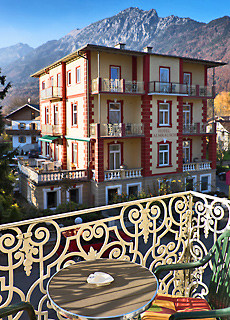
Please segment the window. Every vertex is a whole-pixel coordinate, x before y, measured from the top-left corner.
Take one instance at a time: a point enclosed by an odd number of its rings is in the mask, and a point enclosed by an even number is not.
[[[207,174],[209,175],[201,175],[200,178],[200,188],[201,192],[210,192],[211,190],[211,174]]]
[[[184,84],[191,85],[191,73],[188,73],[184,72],[183,77],[183,82]]]
[[[183,123],[185,127],[191,124],[191,105],[183,105]]]
[[[54,125],[57,125],[58,123],[58,107],[56,104],[54,107]]]
[[[37,137],[33,136],[31,138],[31,143],[34,144],[36,143],[36,138]]]
[[[76,83],[80,83],[81,79],[81,71],[80,67],[77,67],[76,70]]]
[[[169,145],[167,144],[165,145],[160,145],[159,148],[159,165],[161,166],[168,165],[169,163]]]
[[[135,183],[127,184],[127,195],[129,196],[131,195],[138,196],[139,192],[140,193],[142,185],[141,181],[140,183]]]
[[[158,160],[157,167],[167,166],[171,166],[171,147],[172,142],[166,141],[166,139],[163,140],[165,141],[159,142],[158,143]]]
[[[169,86],[170,78],[170,69],[167,67],[160,67],[160,92],[170,92],[170,84]]]
[[[71,84],[71,71],[68,71],[67,74],[67,85],[70,86]]]
[[[58,161],[59,157],[59,153],[58,150],[59,152],[59,147],[57,143],[55,143],[54,148],[54,157],[55,161]]]
[[[171,117],[171,104],[169,103],[158,103],[158,126],[172,126]]]
[[[110,170],[119,169],[121,164],[121,148],[120,144],[113,144],[109,145],[109,168]]]
[[[19,130],[23,130],[26,129],[26,124],[24,123],[19,123],[18,126]]]
[[[73,104],[72,105],[72,126],[77,126],[78,123],[77,118],[77,104],[75,103]]]
[[[52,210],[56,209],[56,208],[61,202],[61,189],[60,187],[56,188],[51,188],[53,187],[47,189],[43,189],[43,203],[44,209],[50,208]]]
[[[114,195],[116,194],[121,195],[122,191],[122,186],[120,185],[115,185],[113,186],[109,186],[105,188],[106,205],[109,205],[107,204],[112,203]]]
[[[46,107],[45,110],[45,123],[48,124],[49,124],[49,107]]]
[[[186,178],[185,181],[185,190],[188,191],[196,191],[196,176],[190,176]]]
[[[61,94],[61,74],[57,74],[57,84],[58,96],[62,95]]]
[[[46,156],[49,156],[50,152],[50,146],[48,142],[47,141],[45,146],[46,150],[45,148]]]
[[[121,104],[119,103],[109,103],[109,123],[113,124],[117,124],[121,123]]]
[[[76,164],[78,167],[78,145],[77,143],[73,143],[72,146],[72,163]]]
[[[67,191],[66,195],[67,197],[67,201],[72,201],[76,203],[81,204],[82,202],[82,195],[83,185],[77,185],[79,186],[72,187],[68,190]]]
[[[45,88],[45,81],[43,81],[42,84],[42,90],[46,89]]]
[[[111,91],[119,91],[120,87],[120,75],[121,77],[120,67],[118,66],[110,66],[110,87]]]
[[[24,136],[19,136],[18,139],[19,143],[26,143],[26,137]]]
[[[190,162],[191,160],[191,141],[189,140],[184,140],[183,143],[183,162],[186,163]]]
[[[50,79],[50,84],[52,88],[54,84],[54,78],[53,75]]]

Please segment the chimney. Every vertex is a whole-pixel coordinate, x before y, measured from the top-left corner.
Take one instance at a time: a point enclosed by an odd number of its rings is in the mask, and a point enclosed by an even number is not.
[[[125,49],[125,44],[123,43],[119,43],[115,45],[115,48],[120,49]]]
[[[147,46],[143,48],[144,52],[151,53],[152,53],[152,51],[153,47]]]

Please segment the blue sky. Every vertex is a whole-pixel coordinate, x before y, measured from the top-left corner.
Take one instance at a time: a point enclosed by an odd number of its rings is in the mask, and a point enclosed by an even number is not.
[[[181,17],[189,17],[198,21],[207,23],[214,19],[221,17],[230,15],[230,5],[229,0],[223,0],[219,3],[215,0],[195,0],[191,1],[179,0],[160,0],[156,1],[146,0],[142,1],[126,0],[109,1],[103,0],[41,0],[37,1],[31,0],[12,0],[10,1],[0,0],[1,15],[0,32],[0,48],[10,46],[20,42],[25,43],[35,48],[50,40],[59,39],[74,29],[78,28],[82,28],[96,21],[112,16],[129,7],[137,7],[144,10],[156,9],[159,17],[164,17],[172,14]]]

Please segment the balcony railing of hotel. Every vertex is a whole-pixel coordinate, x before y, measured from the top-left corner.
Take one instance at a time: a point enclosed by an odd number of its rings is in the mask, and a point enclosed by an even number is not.
[[[211,134],[215,133],[215,124],[211,124],[203,123],[197,122],[199,123],[187,124],[183,124],[183,134],[204,134],[208,133]]]
[[[62,127],[59,125],[43,124],[41,126],[41,132],[44,134],[51,134],[49,135],[61,134],[62,132]]]
[[[185,163],[183,165],[183,172],[200,171],[213,169],[211,167],[211,161],[205,160],[201,161],[197,160],[197,161]]]
[[[62,98],[62,87],[52,86],[41,90],[40,93],[40,98],[41,100],[52,99],[58,99]]]
[[[213,98],[215,95],[215,91],[213,86],[207,86],[193,85],[183,84],[171,82],[165,82],[153,81],[149,83],[149,94],[170,94],[181,95],[199,97],[208,97]]]
[[[134,168],[130,169],[125,168],[121,169],[109,170],[104,171],[104,180],[107,181],[125,179],[129,179],[141,177],[143,176],[141,174],[142,168]]]
[[[92,80],[92,93],[107,92],[112,92],[116,93],[116,92],[120,93],[135,94],[143,94],[144,92],[144,82],[142,81],[130,81],[123,79],[113,79],[97,78]]]
[[[59,168],[52,170],[50,170],[46,171],[41,168],[36,167],[36,160],[34,159],[27,159],[25,160],[19,160],[18,166],[21,173],[37,184],[42,183],[56,181],[60,181],[64,179],[81,180],[88,180],[88,172],[86,169],[70,170],[63,170]],[[54,163],[55,165],[55,160]]]
[[[101,125],[97,123],[94,123],[90,125],[90,136],[95,137],[100,137],[98,136],[105,137],[115,137],[113,136],[119,137],[140,136],[144,135],[144,124],[125,123],[111,124],[103,124]]]
[[[0,225],[0,261],[1,283],[1,307],[23,300],[32,302],[39,320],[53,318],[53,311],[47,299],[46,290],[46,283],[52,275],[63,267],[80,260],[90,260],[105,257],[131,261],[143,265],[151,270],[156,266],[168,263],[187,262],[195,261],[202,258],[223,231],[230,226],[230,201],[224,199],[190,191],[128,202],[49,216]],[[180,271],[171,272],[160,280],[159,293],[170,293],[188,296],[194,296],[194,286],[196,290],[196,297],[205,298],[208,292],[208,285],[211,263],[188,272]],[[90,216],[91,212],[101,217],[97,220],[80,224],[76,227],[74,223],[75,218],[84,214]],[[77,244],[78,251],[70,251],[70,240]],[[110,234],[115,235],[117,240],[111,241]],[[18,313],[13,319],[19,319],[22,314]],[[93,247],[94,240],[97,244],[97,250]],[[87,244],[91,243],[90,251]],[[102,211],[105,217],[100,216]],[[98,248],[99,240],[102,241]],[[108,214],[112,211],[112,216]]]

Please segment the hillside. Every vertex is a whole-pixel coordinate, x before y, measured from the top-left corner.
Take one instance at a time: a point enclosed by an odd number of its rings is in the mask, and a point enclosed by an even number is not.
[[[112,46],[119,42],[126,43],[126,48],[130,49],[141,50],[147,45],[153,47],[153,52],[171,54],[196,58],[215,60],[230,61],[230,53],[228,49],[230,46],[230,18],[226,16],[212,21],[207,24],[195,21],[189,18],[181,18],[174,16],[170,16],[162,18],[158,16],[156,10],[152,9],[147,12],[137,8],[129,8],[120,12],[115,16],[98,21],[82,29],[77,29],[72,31],[62,38],[58,40],[52,40],[35,49],[4,67],[2,71],[7,76],[7,80],[13,82],[13,88],[7,98],[9,98],[17,93],[31,95],[38,95],[38,87],[37,80],[29,78],[31,74],[81,47],[87,43]],[[229,88],[229,65],[216,70],[217,90],[221,91]],[[3,105],[8,102],[5,98]]]

